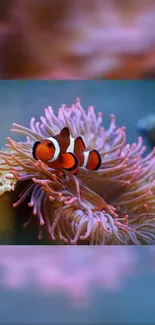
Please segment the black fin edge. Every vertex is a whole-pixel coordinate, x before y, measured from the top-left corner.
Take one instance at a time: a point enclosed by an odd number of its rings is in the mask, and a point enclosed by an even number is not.
[[[97,154],[99,160],[97,166],[92,170],[98,170],[100,167],[102,162],[101,157],[98,151],[94,149],[95,150],[91,150],[90,153],[95,151]]]
[[[36,150],[37,146],[41,143],[40,141],[36,141],[33,146],[32,151],[33,158],[36,160],[38,160],[36,156]]]
[[[77,168],[79,164],[79,160],[76,155],[71,152],[68,152],[68,154],[70,154],[74,157],[75,161],[75,165],[74,163],[73,167],[66,169],[67,168],[62,168],[68,171],[71,171]]]

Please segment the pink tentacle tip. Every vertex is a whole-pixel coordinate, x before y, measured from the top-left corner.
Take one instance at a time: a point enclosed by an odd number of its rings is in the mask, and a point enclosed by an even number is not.
[[[17,201],[15,204],[14,202],[12,206],[13,206],[15,209],[18,205]]]
[[[34,183],[38,183],[38,179],[37,179],[33,177],[32,180]]]
[[[39,241],[42,240],[42,233],[38,235],[38,239]]]
[[[27,228],[30,224],[31,220],[28,220],[23,226],[23,228]]]
[[[129,223],[129,221],[128,218],[129,220],[129,215],[125,215],[124,220],[125,218],[125,222],[128,226]]]
[[[144,204],[144,207],[146,211],[149,211],[150,209],[148,205],[149,204]]]
[[[57,177],[56,174],[51,174],[53,181],[56,182],[57,181]]]
[[[122,126],[121,129],[124,133],[126,129],[126,127],[124,126]]]
[[[62,201],[62,193],[58,193],[58,201]]]
[[[94,112],[94,106],[89,106],[88,108],[88,112],[91,112],[89,113]]]
[[[152,196],[153,194],[153,192],[151,190],[147,192],[147,194],[148,196]]]
[[[53,202],[54,200],[55,202],[55,198],[50,195],[49,198],[49,200]]]
[[[29,201],[28,206],[32,208],[34,205],[35,204],[30,202]]]

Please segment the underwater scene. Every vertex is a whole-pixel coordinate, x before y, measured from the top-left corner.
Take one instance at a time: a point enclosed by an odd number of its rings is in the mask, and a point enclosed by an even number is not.
[[[75,324],[118,324],[122,325],[131,324],[146,324],[153,325],[155,321],[155,304],[154,300],[155,284],[155,248],[152,246],[138,247],[124,246],[102,246],[98,247],[78,246],[73,247],[67,246],[0,246],[0,324]]]
[[[0,173],[1,177],[0,196],[0,244],[31,245],[58,245],[151,245],[155,244],[155,151],[148,135],[154,131],[155,81],[0,81],[0,108],[1,130]]]

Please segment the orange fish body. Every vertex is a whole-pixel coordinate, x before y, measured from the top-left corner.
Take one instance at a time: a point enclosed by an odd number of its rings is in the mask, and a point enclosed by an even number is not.
[[[69,147],[70,141],[70,137],[69,131],[67,127],[66,127],[62,129],[62,131],[58,135],[51,137],[48,138],[42,141],[38,141],[34,143],[33,148],[33,155],[34,159],[43,161],[45,163],[50,167],[61,171],[61,170],[65,169],[69,171],[78,167],[79,162],[77,157],[76,157],[74,153],[70,152],[66,152],[68,147]]]

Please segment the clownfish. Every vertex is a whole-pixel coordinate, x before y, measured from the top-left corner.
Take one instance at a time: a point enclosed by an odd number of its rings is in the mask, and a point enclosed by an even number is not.
[[[74,139],[70,134],[70,144],[68,148],[67,147],[67,152],[73,152],[77,157],[79,161],[79,166],[82,167],[83,167],[89,170],[97,170],[100,168],[101,164],[101,157],[98,151],[94,149],[95,150],[86,151],[86,148],[83,140],[81,136],[78,137]],[[72,174],[76,175],[78,171],[78,167],[76,167],[73,171],[72,169]]]
[[[36,141],[33,146],[32,150],[32,154],[34,159],[43,161],[45,163],[50,167],[58,170],[61,175],[64,175],[63,169],[69,171],[75,170],[78,166],[79,165],[79,161],[76,155],[72,152],[67,151],[68,146],[69,148],[70,142],[70,135],[68,127],[64,127],[60,133],[52,137],[47,138],[42,141]]]
[[[64,127],[60,133],[52,137],[47,138],[42,141],[36,141],[33,146],[32,153],[34,159],[43,161],[45,163],[50,167],[58,170],[61,175],[64,175],[63,169],[71,172],[72,174],[76,175],[78,171],[78,166],[83,167],[89,170],[98,170],[101,165],[101,159],[100,155],[97,150],[93,150],[87,151],[83,140],[81,136],[74,138],[71,136],[68,128]]]

